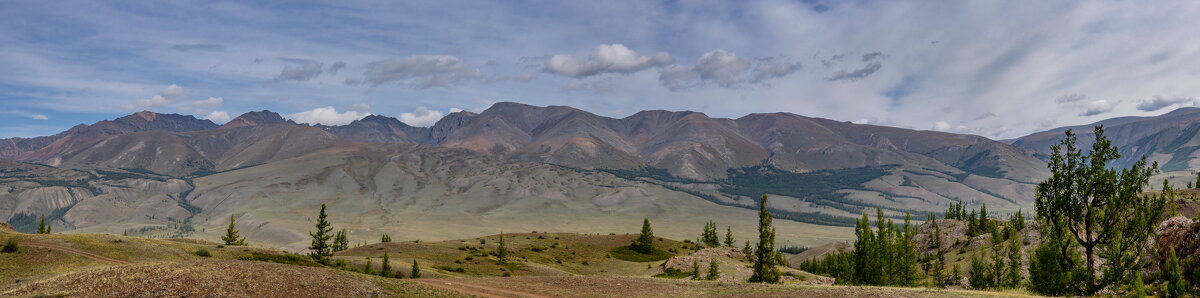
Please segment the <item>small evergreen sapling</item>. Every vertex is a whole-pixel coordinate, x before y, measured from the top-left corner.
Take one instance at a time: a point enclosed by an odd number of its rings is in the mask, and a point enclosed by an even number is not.
[[[710,261],[708,273],[706,277],[706,280],[710,280],[710,281],[718,279],[720,274],[718,266],[717,259],[713,257]]]
[[[246,245],[245,241],[245,237],[239,235],[239,232],[236,228],[235,219],[234,215],[231,215],[229,224],[227,228],[226,233],[221,239],[223,240],[225,245],[233,246]]]

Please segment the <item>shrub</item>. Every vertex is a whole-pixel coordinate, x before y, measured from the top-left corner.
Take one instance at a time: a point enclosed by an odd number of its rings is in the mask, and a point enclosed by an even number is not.
[[[248,260],[295,265],[313,267],[325,267],[321,264],[303,256],[296,254],[272,254],[268,253],[252,252],[252,253],[244,255],[238,257],[239,260]]]
[[[0,252],[7,253],[15,253],[19,251],[19,246],[15,238],[9,238],[5,243],[0,251]]]
[[[636,262],[648,262],[664,260],[674,256],[672,253],[654,248],[650,253],[641,253],[632,249],[630,246],[620,246],[610,250],[610,255],[614,258],[627,261]]]
[[[209,251],[205,249],[199,249],[194,252],[195,255],[203,257],[211,257],[211,255]]]

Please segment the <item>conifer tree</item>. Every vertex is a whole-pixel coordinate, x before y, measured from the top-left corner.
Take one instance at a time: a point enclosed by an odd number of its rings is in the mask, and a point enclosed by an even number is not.
[[[944,272],[945,262],[945,252],[941,243],[940,228],[933,214],[929,213],[929,221],[933,226],[933,232],[929,239],[927,246],[931,248],[933,255],[931,258],[931,269],[929,274],[935,287],[945,287],[946,277]]]
[[[229,224],[227,228],[226,233],[221,239],[224,241],[225,245],[235,246],[240,245],[245,245],[245,237],[239,236],[239,232],[236,228],[234,215],[231,215]]]
[[[1117,281],[1127,281],[1129,271],[1139,267],[1145,253],[1145,243],[1157,224],[1171,191],[1166,187],[1160,196],[1141,195],[1151,176],[1158,172],[1157,162],[1149,165],[1144,155],[1128,167],[1112,167],[1111,162],[1121,159],[1119,148],[1106,138],[1102,126],[1096,126],[1093,133],[1095,141],[1087,152],[1076,146],[1076,137],[1071,130],[1065,131],[1066,137],[1058,144],[1053,146],[1048,165],[1052,176],[1038,185],[1035,195],[1036,216],[1039,222],[1038,228],[1044,242],[1055,242],[1053,246],[1059,249],[1059,261],[1066,264],[1067,270],[1081,273],[1075,281],[1083,284],[1082,295],[1090,295]],[[1083,252],[1082,264],[1069,256],[1077,248]],[[1100,259],[1105,260],[1100,265],[1095,262]]]
[[[1193,182],[1193,186],[1200,188],[1200,172],[1197,172],[1197,174],[1196,179],[1194,184]]]
[[[962,278],[961,269],[960,265],[956,264],[953,268],[951,272],[950,277],[951,282],[948,284],[958,285]]]
[[[1189,283],[1185,280],[1181,270],[1179,261],[1174,248],[1172,247],[1169,251],[1167,260],[1164,268],[1165,272],[1166,285],[1167,289],[1166,297],[1185,297],[1190,287]]]
[[[990,266],[984,260],[986,256],[981,257],[979,252],[972,256],[971,263],[971,270],[969,274],[969,283],[972,288],[977,289],[985,289],[993,287],[991,283],[994,280],[991,274]]]
[[[368,262],[364,264],[363,271],[364,274],[374,274],[372,268],[372,260],[368,259],[367,261]]]
[[[1004,248],[999,245],[991,246],[992,254],[992,259],[990,263],[992,268],[990,274],[993,280],[989,283],[994,287],[1004,287],[1007,268],[1005,260],[1006,256],[1004,252]]]
[[[1022,270],[1022,256],[1020,235],[1016,232],[1012,232],[1008,241],[1008,247],[1007,251],[1008,259],[1008,268],[1006,269],[1005,282],[1005,286],[1012,288],[1016,288],[1020,286],[1022,281],[1021,268]]]
[[[45,223],[45,218],[43,214],[40,218],[37,234],[48,234],[46,226],[47,227]]]
[[[706,222],[704,229],[702,233],[701,240],[704,244],[712,247],[716,247],[721,245],[720,241],[716,231],[716,226],[715,222],[710,220],[711,221]]]
[[[338,232],[334,238],[333,242],[332,247],[333,252],[337,252],[342,251],[349,249],[347,230],[343,229]]]
[[[734,247],[735,243],[736,243],[733,234],[731,230],[731,227],[727,226],[727,231],[725,235],[724,243],[726,247]]]
[[[754,257],[754,252],[753,248],[748,240],[744,241],[744,246],[742,250],[745,255],[747,259],[747,261],[753,262]]]
[[[715,280],[720,277],[719,276],[719,270],[717,260],[716,258],[712,258],[710,261],[709,268],[706,278],[706,280]]]
[[[382,259],[381,270],[379,274],[380,276],[385,277],[391,277],[392,269],[391,267],[388,253],[385,252]]]
[[[499,241],[497,251],[497,257],[500,263],[504,264],[507,260],[507,251],[503,232],[501,232],[499,236]]]
[[[411,278],[421,278],[421,274],[419,266],[417,261],[415,259],[411,267],[411,272],[410,274]]]
[[[125,231],[124,229],[122,236],[128,236],[128,229],[126,229]]]
[[[1132,276],[1130,291],[1130,297],[1148,297],[1147,293],[1143,279],[1141,275],[1140,270],[1134,270]]]
[[[644,223],[639,237],[634,240],[630,247],[633,250],[640,253],[647,254],[651,253],[655,250],[653,244],[654,236],[648,218],[644,219]]]
[[[701,272],[698,264],[698,260],[693,259],[693,266],[692,270],[691,277],[694,280],[701,280]]]
[[[753,273],[748,282],[773,283],[778,283],[780,280],[780,273],[775,266],[778,262],[774,260],[774,254],[775,230],[772,225],[772,218],[767,208],[768,197],[764,193],[759,200],[760,209],[758,230],[759,232],[759,242],[754,254]]]
[[[381,243],[388,243],[392,242],[392,238],[387,234],[383,234],[381,237]]]
[[[323,264],[328,263],[329,259],[332,255],[330,240],[333,236],[331,233],[332,229],[331,225],[327,220],[326,207],[323,203],[321,207],[317,222],[315,225],[316,231],[310,233],[312,240],[311,244],[309,248],[311,251],[309,256],[318,262]]]

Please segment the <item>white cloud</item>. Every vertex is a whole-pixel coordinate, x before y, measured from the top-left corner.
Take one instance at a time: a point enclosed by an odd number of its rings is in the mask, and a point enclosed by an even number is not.
[[[353,104],[350,106],[350,110],[353,111],[361,113],[370,113],[372,109],[370,105],[365,103],[361,103],[357,104]]]
[[[216,111],[208,114],[207,116],[203,117],[203,119],[209,120],[215,123],[219,124],[223,124],[230,121],[231,119],[230,115],[226,112],[222,111]]]
[[[1083,116],[1092,116],[1107,113],[1113,110],[1115,105],[1110,103],[1106,100],[1097,100],[1088,103],[1085,107],[1085,110],[1078,115]]]
[[[1138,110],[1145,111],[1155,111],[1174,105],[1195,105],[1196,99],[1192,97],[1174,97],[1154,96],[1154,97],[1142,100],[1136,107]]]
[[[198,100],[192,103],[192,106],[198,108],[204,108],[213,109],[221,107],[223,104],[223,98],[219,97],[210,97],[203,100]]]
[[[938,121],[936,122],[935,122],[932,128],[933,130],[946,132],[945,131],[950,131],[951,126],[948,122],[944,121]]]
[[[49,119],[46,115],[42,114],[34,114],[30,116],[31,119],[40,120],[49,120]]]
[[[302,112],[286,115],[285,117],[298,123],[309,124],[336,125],[344,125],[363,118],[371,114],[369,113],[362,113],[354,111],[350,111],[339,113],[331,106],[325,106]]]
[[[156,95],[148,99],[137,100],[135,103],[123,105],[126,110],[141,110],[155,108],[161,108],[166,107],[183,98],[184,92],[184,88],[174,84],[172,84],[165,88]]]
[[[385,60],[368,63],[363,78],[350,78],[346,80],[346,84],[357,84],[370,83],[375,86],[388,83],[394,83],[411,86],[420,89],[449,86],[480,77],[481,73],[459,58],[454,56],[444,55],[415,55],[407,57]]]
[[[323,63],[312,61],[308,61],[297,66],[289,65],[284,66],[279,75],[274,79],[281,80],[307,81],[323,73],[322,66],[323,68]]]
[[[1073,93],[1065,94],[1060,96],[1056,98],[1056,102],[1061,104],[1064,103],[1072,103],[1081,101],[1086,100],[1090,98],[1085,95]]]
[[[668,65],[673,61],[670,55],[664,52],[657,53],[652,56],[640,56],[635,52],[622,44],[600,44],[593,49],[586,61],[569,55],[560,54],[551,56],[545,61],[542,69],[544,72],[579,78],[609,73],[630,74],[650,68]]]
[[[774,58],[764,58],[746,59],[738,57],[736,53],[723,49],[718,49],[704,54],[693,67],[686,67],[679,65],[670,65],[661,69],[659,75],[660,84],[672,91],[678,91],[708,83],[712,83],[725,88],[737,88],[745,82],[770,86],[769,81],[790,75],[802,69],[801,63],[788,61],[778,61]]]
[[[398,119],[406,124],[416,127],[428,127],[433,125],[445,115],[441,111],[431,110],[424,106],[420,106],[414,112],[402,113],[398,115]],[[448,113],[453,113],[461,111],[463,109],[455,108],[450,108]]]

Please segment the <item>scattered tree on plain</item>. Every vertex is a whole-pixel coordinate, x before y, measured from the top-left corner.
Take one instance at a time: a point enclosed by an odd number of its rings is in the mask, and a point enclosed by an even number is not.
[[[333,236],[331,233],[332,229],[331,225],[327,220],[326,206],[322,203],[317,222],[315,225],[316,231],[310,233],[312,240],[311,245],[308,247],[311,251],[309,255],[314,260],[323,264],[328,263],[332,254],[330,240]]]
[[[755,248],[753,261],[753,273],[748,282],[771,283],[776,283],[780,282],[780,271],[775,267],[779,262],[775,260],[777,253],[774,248],[776,230],[772,225],[772,217],[767,209],[768,195],[762,195],[759,201],[760,206],[758,232],[759,230],[759,240],[757,248]]]
[[[245,237],[239,236],[239,232],[236,228],[235,219],[234,215],[231,214],[229,224],[227,228],[226,233],[221,239],[223,240],[225,245],[236,246],[242,245],[246,245],[245,241]]]

